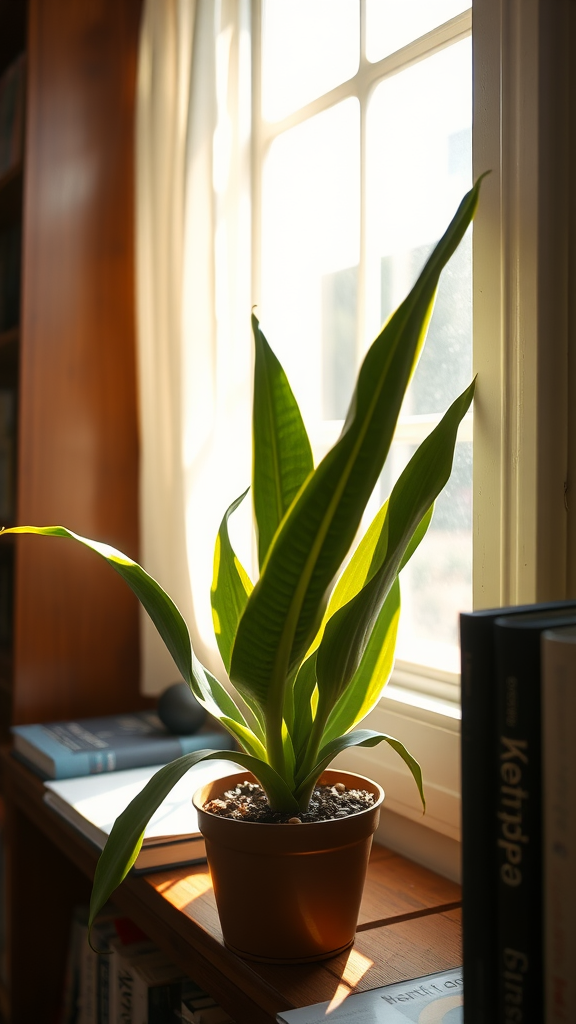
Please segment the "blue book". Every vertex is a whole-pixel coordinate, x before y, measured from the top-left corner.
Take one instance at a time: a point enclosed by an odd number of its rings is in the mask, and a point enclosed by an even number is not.
[[[235,743],[230,735],[207,724],[192,735],[184,736],[170,734],[153,710],[80,720],[17,726],[12,727],[14,742],[13,753],[44,779],[62,779],[167,763],[181,756],[201,749],[232,750]]]

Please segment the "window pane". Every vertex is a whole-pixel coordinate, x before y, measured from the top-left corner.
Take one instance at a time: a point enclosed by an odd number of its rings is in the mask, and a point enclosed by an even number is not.
[[[458,639],[458,613],[472,608],[472,445],[466,441],[456,445],[452,475],[446,487],[437,500],[431,526],[422,544],[400,575],[402,607],[397,648],[397,659],[456,673],[460,671]],[[394,442],[381,478],[380,503],[388,497],[393,483],[416,450],[416,446]]]
[[[374,92],[368,111],[367,130],[367,343],[375,336],[381,324],[405,297],[437,239],[441,236],[471,181],[471,41],[464,40],[382,82]],[[471,245],[467,237],[442,276],[438,298],[430,327],[428,344],[417,371],[405,412],[421,414],[444,411],[447,402],[469,382],[471,367]]]
[[[367,0],[366,16],[367,20],[367,39],[366,43],[367,59],[372,62],[382,59],[460,13],[470,8],[470,0],[401,0]]]
[[[360,30],[359,17],[359,0],[264,0],[262,36],[262,112],[265,119],[272,121],[280,119],[352,77],[358,71]]]
[[[311,433],[318,436],[319,420],[341,416],[352,390],[356,366],[356,302],[360,206],[360,126],[358,100],[349,99],[281,135],[272,145],[263,172],[261,305],[262,326],[287,373]]]
[[[379,325],[405,297],[433,246],[446,227],[471,180],[471,65],[470,40],[464,40],[386,80],[375,89],[367,115],[367,250],[366,287],[368,332],[366,342],[375,335]],[[457,611],[471,607],[471,445],[457,444],[454,473],[445,492],[439,498],[430,531],[401,578],[403,607],[397,657],[457,672]],[[471,380],[471,247],[469,234],[443,273],[427,342],[404,406],[403,416],[441,413]],[[384,499],[415,448],[395,442],[383,473],[380,500]]]

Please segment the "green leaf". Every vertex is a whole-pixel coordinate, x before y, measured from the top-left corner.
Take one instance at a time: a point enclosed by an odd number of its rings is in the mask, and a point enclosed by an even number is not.
[[[213,580],[211,590],[211,602],[215,636],[226,671],[229,670],[232,645],[236,634],[238,623],[244,611],[249,595],[253,588],[253,584],[235,554],[231,544],[228,529],[228,521],[230,516],[238,507],[248,492],[248,488],[244,493],[231,504],[224,514],[218,533],[215,546]]]
[[[410,295],[392,316],[368,352],[361,369],[345,426],[340,438],[299,492],[276,534],[260,578],[249,598],[233,647],[230,674],[235,686],[249,690],[267,710],[269,737],[278,730],[286,680],[302,660],[320,624],[330,584],[354,538],[363,511],[380,472],[390,446],[404,394],[431,309],[440,272],[462,238],[472,218],[478,200],[478,185],[463,200],[456,216],[432,254]]]
[[[218,716],[220,722],[235,738],[240,744],[244,751],[262,760],[267,760],[266,750],[261,738],[254,733],[250,728],[222,714]]]
[[[377,702],[392,672],[400,612],[400,588],[399,581],[395,580],[377,618],[361,661],[351,681],[337,700],[328,717],[322,738],[323,745],[354,728],[370,712]]]
[[[59,526],[43,527],[20,526],[8,529],[1,532],[58,537],[77,541],[100,555],[128,584],[150,616],[182,675],[201,704],[244,744],[249,733],[252,737],[251,750],[257,749],[260,742],[250,729],[244,717],[229,694],[213,675],[205,669],[194,655],[187,626],[181,614],[174,603],[156,581],[140,566],[121,552],[105,544],[85,538]]]
[[[258,320],[252,315],[252,324],[255,342],[254,398],[253,407],[253,498],[258,537],[259,565],[263,565],[272,540],[279,525],[300,488],[314,468],[311,447],[299,408],[281,364],[275,356],[259,326]]]
[[[126,555],[106,544],[85,538],[59,526],[40,527],[22,526],[8,529],[1,532],[19,534],[31,534],[57,537],[75,540],[99,554],[128,584],[148,613],[173,658],[178,669],[185,680],[190,682],[193,672],[193,663],[190,636],[184,619],[174,603],[156,581],[140,566]]]
[[[396,578],[387,596],[374,626],[361,661],[352,679],[330,712],[322,738],[323,744],[351,730],[365,718],[376,704],[391,674],[393,667],[400,612],[400,585]],[[431,520],[433,511],[431,506],[415,531],[401,563],[402,569],[423,539]]]
[[[254,734],[240,710],[229,693],[222,685],[196,658],[192,652],[193,668],[193,673],[190,683],[191,690],[202,706],[244,745],[246,737],[250,736],[250,749],[252,753],[261,746],[260,725],[255,721],[255,728],[259,735]]]
[[[283,777],[287,783],[291,791],[294,789],[295,779],[295,755],[291,736],[284,722],[282,729],[282,738],[284,753],[284,768]]]
[[[327,624],[334,614],[354,597],[372,577],[380,567],[385,557],[388,543],[388,520],[387,515],[388,499],[378,511],[359,543],[334,587],[320,627],[307,653],[308,657],[319,647]]]
[[[421,769],[419,764],[412,756],[401,742],[391,736],[365,729],[354,731],[333,740],[324,746],[320,752],[318,762],[300,785],[295,795],[303,807],[303,800],[307,802],[317,780],[322,773],[336,756],[344,750],[353,746],[361,746],[372,747],[383,741],[387,742],[402,758],[410,770],[417,785],[424,811],[425,801]]]
[[[424,518],[429,515],[431,506],[450,476],[458,427],[472,400],[474,389],[474,381],[452,405],[439,423],[419,447],[398,480],[390,497],[387,512],[388,524],[388,544],[384,561],[376,573],[355,597],[335,613],[328,623],[318,651],[316,667],[320,706],[324,715],[331,709],[353,677],[361,661],[373,627],[385,599],[402,565],[415,532]]]
[[[145,829],[150,819],[170,791],[190,768],[202,761],[214,759],[232,760],[255,775],[265,790],[272,806],[280,804],[288,809],[297,810],[298,805],[283,781],[270,766],[249,755],[238,752],[201,750],[176,759],[159,770],[116,820],[97,864],[91,898],[89,924],[91,928],[96,916],[125,877],[135,861],[141,847]]]
[[[311,702],[312,695],[316,686],[316,653],[314,652],[301,666],[294,683],[293,692],[293,701],[294,713],[290,729],[293,740],[297,766],[305,753],[312,727],[313,720]]]

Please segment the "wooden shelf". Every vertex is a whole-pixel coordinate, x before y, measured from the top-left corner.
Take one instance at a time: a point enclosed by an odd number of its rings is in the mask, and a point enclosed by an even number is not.
[[[0,229],[21,220],[23,188],[23,167],[20,163],[0,178]]]
[[[19,327],[14,327],[5,331],[0,331],[0,350],[5,350],[11,348],[17,349],[19,338]]]
[[[273,1024],[277,1012],[333,998],[459,966],[461,962],[460,923],[460,887],[382,847],[374,845],[364,894],[356,942],[351,950],[325,963],[296,966],[261,965],[242,960],[224,947],[208,870],[205,864],[139,877],[129,876],[115,894],[113,901],[171,956],[174,962],[212,994],[239,1024]],[[10,890],[12,894],[13,966],[27,951],[19,971],[26,972],[31,961],[42,964],[42,943],[50,942],[54,957],[57,941],[54,918],[71,913],[73,893],[83,889],[86,899],[97,858],[94,848],[43,803],[43,783],[5,751],[1,757],[11,839],[8,866]],[[34,1000],[27,991],[23,972],[12,976],[13,1024],[32,1020]],[[46,982],[45,1010],[57,998],[66,950],[62,948]],[[41,905],[45,925],[30,930],[28,914]],[[25,851],[32,840],[35,846],[35,858]],[[52,876],[48,876],[45,864],[52,864]]]

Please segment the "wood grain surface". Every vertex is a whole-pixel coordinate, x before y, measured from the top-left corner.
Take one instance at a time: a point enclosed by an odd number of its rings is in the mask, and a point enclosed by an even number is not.
[[[264,965],[242,960],[224,948],[207,865],[199,865],[137,877],[129,876],[115,894],[113,901],[171,956],[174,962],[206,989],[232,1014],[238,1024],[271,1024],[280,1010],[328,1000],[344,1001],[348,994],[458,966],[461,962],[460,931],[460,910],[453,906],[461,898],[458,886],[382,847],[374,845],[361,910],[361,925],[353,948],[338,957],[320,964],[289,966]],[[78,880],[83,876],[87,893],[98,855],[94,848],[43,803],[43,782],[4,751],[2,755],[3,783],[12,820],[28,819],[27,825],[20,821],[19,830],[34,828],[38,832],[37,849],[51,848],[50,864],[59,863],[52,880],[44,875],[44,860],[36,864],[36,875],[24,884],[21,866],[17,869],[19,881],[9,913],[22,921],[32,911],[45,885],[50,887],[50,901],[70,907],[67,871],[75,881],[75,893],[81,886]],[[21,983],[25,966],[22,945],[18,946],[12,964],[13,984]],[[27,935],[29,953],[41,936]],[[53,952],[58,966],[63,964],[63,950]],[[13,1024],[26,1024],[26,1015],[16,1016]]]
[[[79,533],[102,540],[138,557],[138,448],[135,369],[133,158],[136,60],[141,0],[78,2],[74,0],[28,0],[27,115],[24,168],[23,253],[17,520],[22,524],[44,525],[60,523]],[[139,662],[138,603],[125,584],[98,558],[66,541],[24,537],[17,541],[13,719],[18,723],[129,710],[141,705],[138,695]]]

